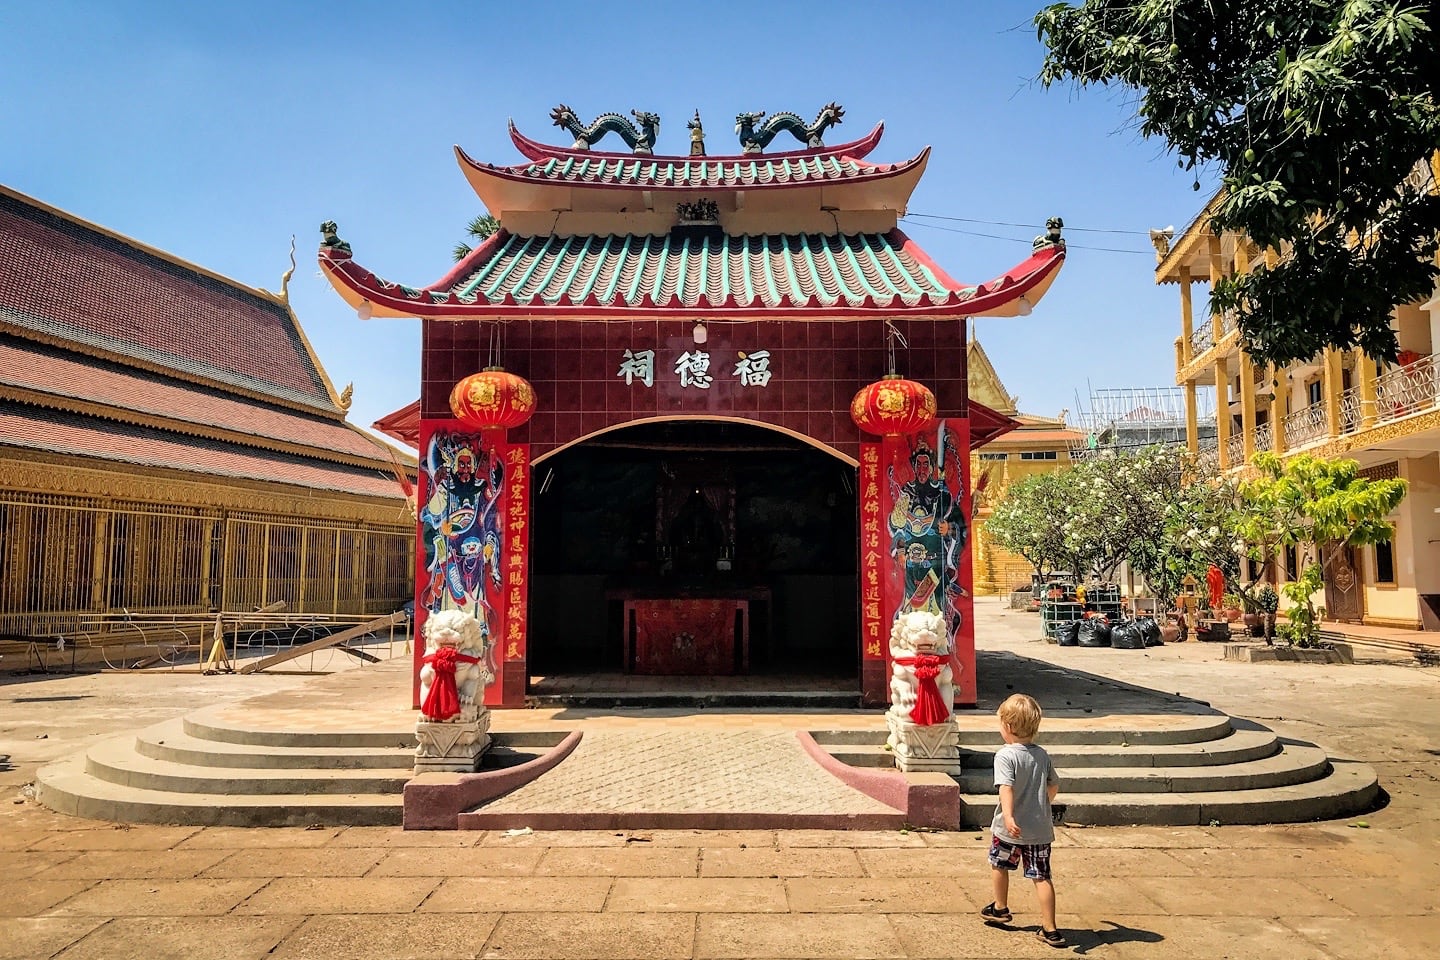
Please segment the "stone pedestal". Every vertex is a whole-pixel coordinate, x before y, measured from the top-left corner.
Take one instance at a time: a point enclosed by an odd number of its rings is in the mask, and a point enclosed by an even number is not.
[[[471,773],[477,769],[481,758],[490,745],[489,728],[490,712],[482,709],[475,720],[459,722],[433,722],[422,720],[417,723],[416,734],[418,743],[415,766],[416,774],[432,772],[448,772]]]
[[[961,771],[957,724],[952,717],[939,724],[920,725],[890,711],[886,717],[890,733],[888,741],[894,755],[896,767],[903,772],[935,772],[958,775]]]

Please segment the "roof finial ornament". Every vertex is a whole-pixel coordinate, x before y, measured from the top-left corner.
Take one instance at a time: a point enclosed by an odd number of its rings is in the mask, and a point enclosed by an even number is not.
[[[704,132],[699,112],[697,107],[693,119],[687,122],[686,126],[690,131],[690,156],[705,156]]]
[[[1174,225],[1161,229],[1149,229],[1149,236],[1156,251],[1157,264],[1162,263],[1169,254],[1174,234]]]
[[[338,224],[334,221],[326,221],[319,226],[322,234],[321,250],[349,255],[352,251],[350,245],[338,237]]]
[[[295,255],[296,247],[296,237],[292,234],[289,251],[290,268],[282,274],[279,296],[281,300],[287,304],[289,303],[288,290],[288,284],[294,273],[296,268],[296,259]]]
[[[745,153],[761,153],[780,131],[788,131],[805,144],[807,150],[824,147],[823,134],[827,128],[842,122],[844,110],[838,103],[832,102],[821,108],[814,122],[807,126],[797,114],[786,112],[773,114],[757,131],[754,124],[767,115],[763,111],[738,114],[736,118],[736,132]]]
[[[347,412],[352,405],[353,391],[353,382],[347,384],[341,392],[339,396],[339,408]]]
[[[617,133],[636,155],[651,155],[659,132],[660,118],[658,114],[632,109],[631,113],[639,124],[638,128],[618,113],[608,113],[600,115],[588,126],[582,125],[578,117],[569,106],[561,104],[551,110],[551,118],[555,125],[564,128],[576,138],[572,150],[587,151],[608,133]]]
[[[1065,242],[1062,236],[1063,219],[1059,217],[1051,217],[1046,220],[1046,233],[1035,238],[1032,243],[1032,249],[1037,251],[1047,246],[1065,248]]]

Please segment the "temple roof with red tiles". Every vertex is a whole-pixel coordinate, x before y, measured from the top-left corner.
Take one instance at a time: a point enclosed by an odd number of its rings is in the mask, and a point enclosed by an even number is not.
[[[0,404],[0,444],[104,462],[121,463],[217,477],[293,485],[311,489],[397,500],[401,494],[394,478],[374,468],[319,462],[304,457],[241,447],[219,441],[181,435],[154,428],[110,421],[60,410],[12,406]]]
[[[51,208],[19,193],[0,187],[0,323],[45,338],[55,338],[193,378],[341,417],[330,386],[287,305],[281,298],[247,287]]]

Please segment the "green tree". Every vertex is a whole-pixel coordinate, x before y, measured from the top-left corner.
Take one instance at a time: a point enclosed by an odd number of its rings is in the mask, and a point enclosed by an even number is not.
[[[1065,475],[1057,472],[1027,476],[1011,484],[985,524],[985,529],[994,542],[1027,560],[1041,577],[1066,566],[1069,560],[1063,528],[1064,505],[1071,497]]]
[[[1277,264],[1218,280],[1211,298],[1211,311],[1235,313],[1245,349],[1260,362],[1286,363],[1316,356],[1325,346],[1360,347],[1373,356],[1394,360],[1398,344],[1389,323],[1394,305],[1424,300],[1436,287],[1440,202],[1428,164],[1440,145],[1440,5],[1354,0],[1088,0],[1077,5],[1056,3],[1041,10],[1034,23],[1048,52],[1038,80],[1046,86],[1065,80],[1137,91],[1141,134],[1162,139],[1186,169],[1205,164],[1219,169],[1224,190],[1211,224],[1217,233],[1235,232],[1282,254]]]
[[[1259,476],[1240,485],[1247,513],[1241,533],[1257,554],[1269,557],[1289,546],[1296,548],[1300,564],[1299,578],[1282,586],[1282,592],[1290,602],[1289,623],[1278,632],[1293,645],[1315,646],[1325,608],[1316,605],[1313,596],[1323,588],[1323,570],[1344,548],[1390,541],[1395,529],[1385,518],[1401,504],[1408,488],[1405,480],[1371,480],[1359,476],[1359,464],[1350,459],[1325,460],[1302,454],[1284,462],[1272,453],[1257,454],[1253,461]]]
[[[475,243],[479,243],[501,229],[501,224],[495,217],[488,214],[483,214],[475,217],[467,225],[466,234]],[[459,242],[452,248],[453,259],[457,262],[463,259],[474,249],[471,243]]]

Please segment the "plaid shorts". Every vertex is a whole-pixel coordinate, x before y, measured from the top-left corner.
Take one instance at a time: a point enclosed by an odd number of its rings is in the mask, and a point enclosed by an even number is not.
[[[989,854],[989,861],[992,867],[1007,870],[1014,870],[1023,863],[1024,868],[1023,875],[1026,879],[1047,881],[1051,879],[1051,844],[1027,845],[1019,845],[1007,843],[997,836],[993,836]]]

